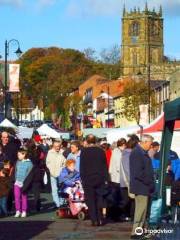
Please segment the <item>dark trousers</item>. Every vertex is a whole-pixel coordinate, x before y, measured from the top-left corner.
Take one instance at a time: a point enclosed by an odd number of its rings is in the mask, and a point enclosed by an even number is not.
[[[128,192],[128,188],[120,188],[121,194],[120,209],[121,207],[121,214],[127,217],[129,217],[133,219],[134,215],[135,207],[135,200],[130,198],[129,199]]]
[[[97,194],[96,190],[100,187],[98,186],[85,186],[87,185],[83,186],[85,195],[85,200],[88,207],[88,210],[91,221],[98,221],[102,220],[102,207],[103,201],[101,196]]]
[[[8,196],[7,197],[7,211],[10,212],[12,210],[14,197],[14,192],[12,188],[9,192]]]
[[[34,202],[35,208],[38,212],[40,210],[41,204],[40,197],[41,187],[41,183],[39,182],[34,182],[32,186],[32,190],[34,197]]]
[[[112,192],[113,202],[111,204],[107,204],[107,218],[109,218],[115,221],[119,220],[120,210],[119,203],[120,205],[121,195],[120,188],[120,184],[118,183],[111,182],[111,186]]]

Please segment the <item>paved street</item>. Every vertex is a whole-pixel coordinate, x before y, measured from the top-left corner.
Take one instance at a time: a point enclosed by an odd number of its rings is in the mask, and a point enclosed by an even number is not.
[[[35,239],[46,239],[69,240],[84,240],[88,239],[101,240],[110,240],[108,239],[116,240],[120,239],[124,240],[128,240],[130,235],[131,228],[131,224],[127,223],[109,223],[105,226],[101,227],[90,227],[90,221],[86,220],[82,222],[76,219],[58,219],[55,214],[51,207],[50,196],[49,194],[43,194],[42,198],[43,202],[44,210],[39,214],[34,214],[33,212],[25,219],[20,218],[16,219],[13,217],[4,218],[0,220],[0,240],[7,240],[16,239],[20,240]]]
[[[55,212],[52,208],[52,203],[50,194],[45,193],[41,195],[43,208],[39,214],[33,212],[33,203],[31,195],[29,199],[30,207],[32,209],[27,218],[24,219],[20,218],[9,217],[0,219],[0,240],[31,240],[29,239],[38,240],[76,240],[129,240],[131,231],[132,225],[131,223],[119,223],[108,222],[105,226],[101,227],[91,227],[90,220],[81,221],[72,218],[66,219],[60,219],[56,216]],[[173,234],[168,234],[162,235],[159,237],[149,238],[152,240],[179,240],[180,232],[180,225],[175,225],[165,224],[161,226],[161,229],[173,229]]]
[[[10,221],[12,222],[6,221],[0,221],[0,230],[1,234],[0,239],[17,239],[21,240],[30,239],[47,239],[70,240],[80,239],[84,240],[89,239],[100,240],[110,240],[108,239],[116,240],[120,239],[124,240],[129,239],[130,225],[128,224],[108,224],[104,227],[92,228],[89,221],[80,222],[77,220],[68,219],[64,220],[59,220],[51,221],[53,220],[36,221],[32,221],[27,219],[26,221]]]

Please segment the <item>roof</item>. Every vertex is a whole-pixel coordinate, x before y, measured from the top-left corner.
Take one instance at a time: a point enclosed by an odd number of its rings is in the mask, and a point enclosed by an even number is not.
[[[155,89],[161,87],[166,84],[169,84],[171,82],[164,80],[151,80],[150,83],[151,88]]]
[[[94,81],[98,83],[99,84],[101,84],[104,79],[104,81],[108,80],[104,77],[100,75],[96,74],[93,75],[85,80],[84,82],[79,85],[82,85],[87,82],[90,81]]]
[[[122,79],[112,80],[107,79],[102,76],[98,75],[93,75],[80,85],[79,86],[79,94],[82,96],[84,96],[87,90],[92,88],[92,100],[96,99],[102,92],[103,91],[104,93],[108,93],[108,87],[109,89],[109,95],[113,97],[114,97],[121,94],[123,90],[123,86],[124,86]]]

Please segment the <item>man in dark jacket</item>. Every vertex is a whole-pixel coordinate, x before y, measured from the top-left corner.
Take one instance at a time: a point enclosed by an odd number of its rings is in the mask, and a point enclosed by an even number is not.
[[[11,139],[10,140],[10,136],[8,132],[4,131],[1,134],[1,136],[2,152],[5,156],[5,159],[9,161],[11,161],[10,162],[12,169],[14,169],[17,159],[17,153],[20,146],[18,141],[14,139],[15,140]],[[7,207],[8,211],[11,211],[12,207],[13,197],[14,199],[13,189],[11,189],[7,198]],[[11,179],[13,182],[13,174],[11,174]]]
[[[7,160],[8,159],[9,160],[12,166],[14,166],[16,164],[17,158],[17,154],[19,147],[20,147],[18,143],[15,142],[17,141],[10,141],[10,137],[8,132],[5,131],[1,133],[1,141],[2,147],[2,151],[5,155]]]
[[[90,134],[87,138],[87,140],[88,146],[84,148],[81,152],[80,159],[80,174],[84,191],[85,193],[85,199],[87,204],[90,217],[93,226],[98,226],[102,225],[102,198],[103,197],[98,194],[98,189],[100,189],[103,185],[107,183],[108,179],[108,172],[106,162],[106,156],[104,151],[100,148],[96,146],[96,137]]]
[[[154,183],[153,170],[151,160],[148,154],[148,152],[150,148],[153,141],[153,138],[149,135],[143,135],[140,144],[139,144],[135,147],[131,153],[130,158],[130,192],[134,194],[135,194],[135,211],[133,228],[132,232],[131,239],[138,239],[139,236],[136,234],[137,228],[143,228],[145,223],[147,211],[149,195],[150,197],[154,191]]]

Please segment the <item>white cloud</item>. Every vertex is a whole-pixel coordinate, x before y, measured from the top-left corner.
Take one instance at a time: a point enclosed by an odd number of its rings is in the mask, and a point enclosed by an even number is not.
[[[16,6],[17,7],[22,6],[22,5],[24,1],[25,0],[0,0],[0,5],[9,5]]]
[[[32,7],[37,7],[41,9],[45,7],[47,7],[55,4],[58,0],[33,0],[35,1],[29,0],[0,0],[0,6],[3,5],[13,6],[18,7],[27,5],[27,4]]]
[[[53,5],[58,1],[54,0],[38,0],[38,4],[40,7],[44,7],[48,6]]]
[[[136,5],[136,7],[140,7],[141,11],[144,8],[146,0],[69,0],[68,7],[67,5],[67,10],[68,14],[73,16],[98,15],[120,15],[122,12],[123,6],[125,3],[125,5],[128,10],[133,9]],[[180,16],[180,0],[149,0],[148,3],[149,9],[153,9],[154,6],[156,10],[159,9],[159,6],[162,5],[164,13],[167,15],[176,15]]]

